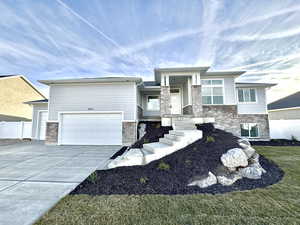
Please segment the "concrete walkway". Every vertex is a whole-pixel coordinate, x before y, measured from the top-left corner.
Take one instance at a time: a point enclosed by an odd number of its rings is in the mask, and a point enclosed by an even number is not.
[[[19,225],[33,224],[36,220],[52,207],[62,198],[70,192],[95,170],[103,168],[110,156],[120,149],[120,146],[46,146],[41,142],[25,142],[2,146],[0,144],[0,224]]]

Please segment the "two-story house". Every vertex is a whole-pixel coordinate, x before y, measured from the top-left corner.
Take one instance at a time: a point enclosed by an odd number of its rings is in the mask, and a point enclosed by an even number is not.
[[[48,105],[44,103],[44,110],[48,111],[45,121],[46,133],[46,143],[64,145],[127,145],[133,143],[137,137],[137,126],[140,121],[161,121],[162,126],[172,126],[174,119],[189,118],[195,123],[214,122],[216,127],[221,128],[236,135],[257,140],[269,140],[269,131],[266,96],[266,89],[271,87],[275,84],[261,83],[243,83],[234,81],[245,71],[234,71],[208,72],[209,67],[192,67],[190,68],[166,68],[154,69],[154,81],[145,81],[137,77],[104,77],[55,80],[42,80],[41,83],[49,85],[50,89]],[[39,129],[36,125],[34,133],[40,133]],[[41,105],[40,102],[32,105]]]

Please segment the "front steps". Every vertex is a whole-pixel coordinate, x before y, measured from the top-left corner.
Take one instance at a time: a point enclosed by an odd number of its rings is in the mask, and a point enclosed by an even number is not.
[[[185,147],[202,138],[203,135],[201,130],[197,130],[195,123],[195,118],[190,118],[184,117],[182,118],[173,118],[172,123],[173,130],[170,130],[168,134],[165,134],[163,138],[160,138],[158,142],[143,144],[143,149],[132,149],[125,153],[114,160],[107,165],[108,168],[113,168],[123,166],[144,165],[177,151]],[[199,118],[203,121],[201,123],[205,121],[212,121],[212,118]]]
[[[189,130],[170,130],[169,134],[164,135],[164,138],[160,138],[158,142],[146,144],[144,144],[142,149],[141,149],[144,155],[144,163],[146,164],[150,163],[150,162],[161,158],[172,153],[185,147],[202,138],[202,131],[193,128]]]

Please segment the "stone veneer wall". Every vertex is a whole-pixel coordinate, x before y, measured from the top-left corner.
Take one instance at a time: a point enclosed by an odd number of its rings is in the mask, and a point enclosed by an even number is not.
[[[183,108],[183,115],[192,115],[193,114],[193,110],[192,105],[188,105],[184,107]]]
[[[130,145],[134,143],[137,139],[137,122],[123,122],[122,125],[122,135],[123,139],[122,141],[123,145]]]
[[[50,145],[56,145],[58,142],[58,131],[59,123],[57,122],[47,122],[46,125],[46,135],[45,144]]]
[[[267,114],[237,114],[237,105],[204,105],[203,108],[203,117],[215,117],[215,122],[216,128],[220,128],[232,133],[237,136],[240,136],[240,123],[257,123],[259,127],[259,131],[260,137],[256,140],[264,140],[270,138],[269,133],[269,123]]]
[[[192,85],[191,91],[192,99],[192,112],[195,117],[202,117],[203,108],[202,106],[202,102],[201,85]]]
[[[164,117],[166,115],[170,115],[171,113],[171,102],[170,87],[168,86],[161,86],[160,99],[160,109],[161,117]]]

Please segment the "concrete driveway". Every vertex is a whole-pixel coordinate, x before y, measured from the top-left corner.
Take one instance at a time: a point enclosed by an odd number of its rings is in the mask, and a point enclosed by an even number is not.
[[[33,223],[48,210],[52,207],[62,198],[70,192],[96,169],[101,169],[106,165],[107,161],[116,151],[120,149],[120,146],[46,146],[41,142],[24,142],[4,146],[0,146],[0,224],[20,225],[31,224]]]

